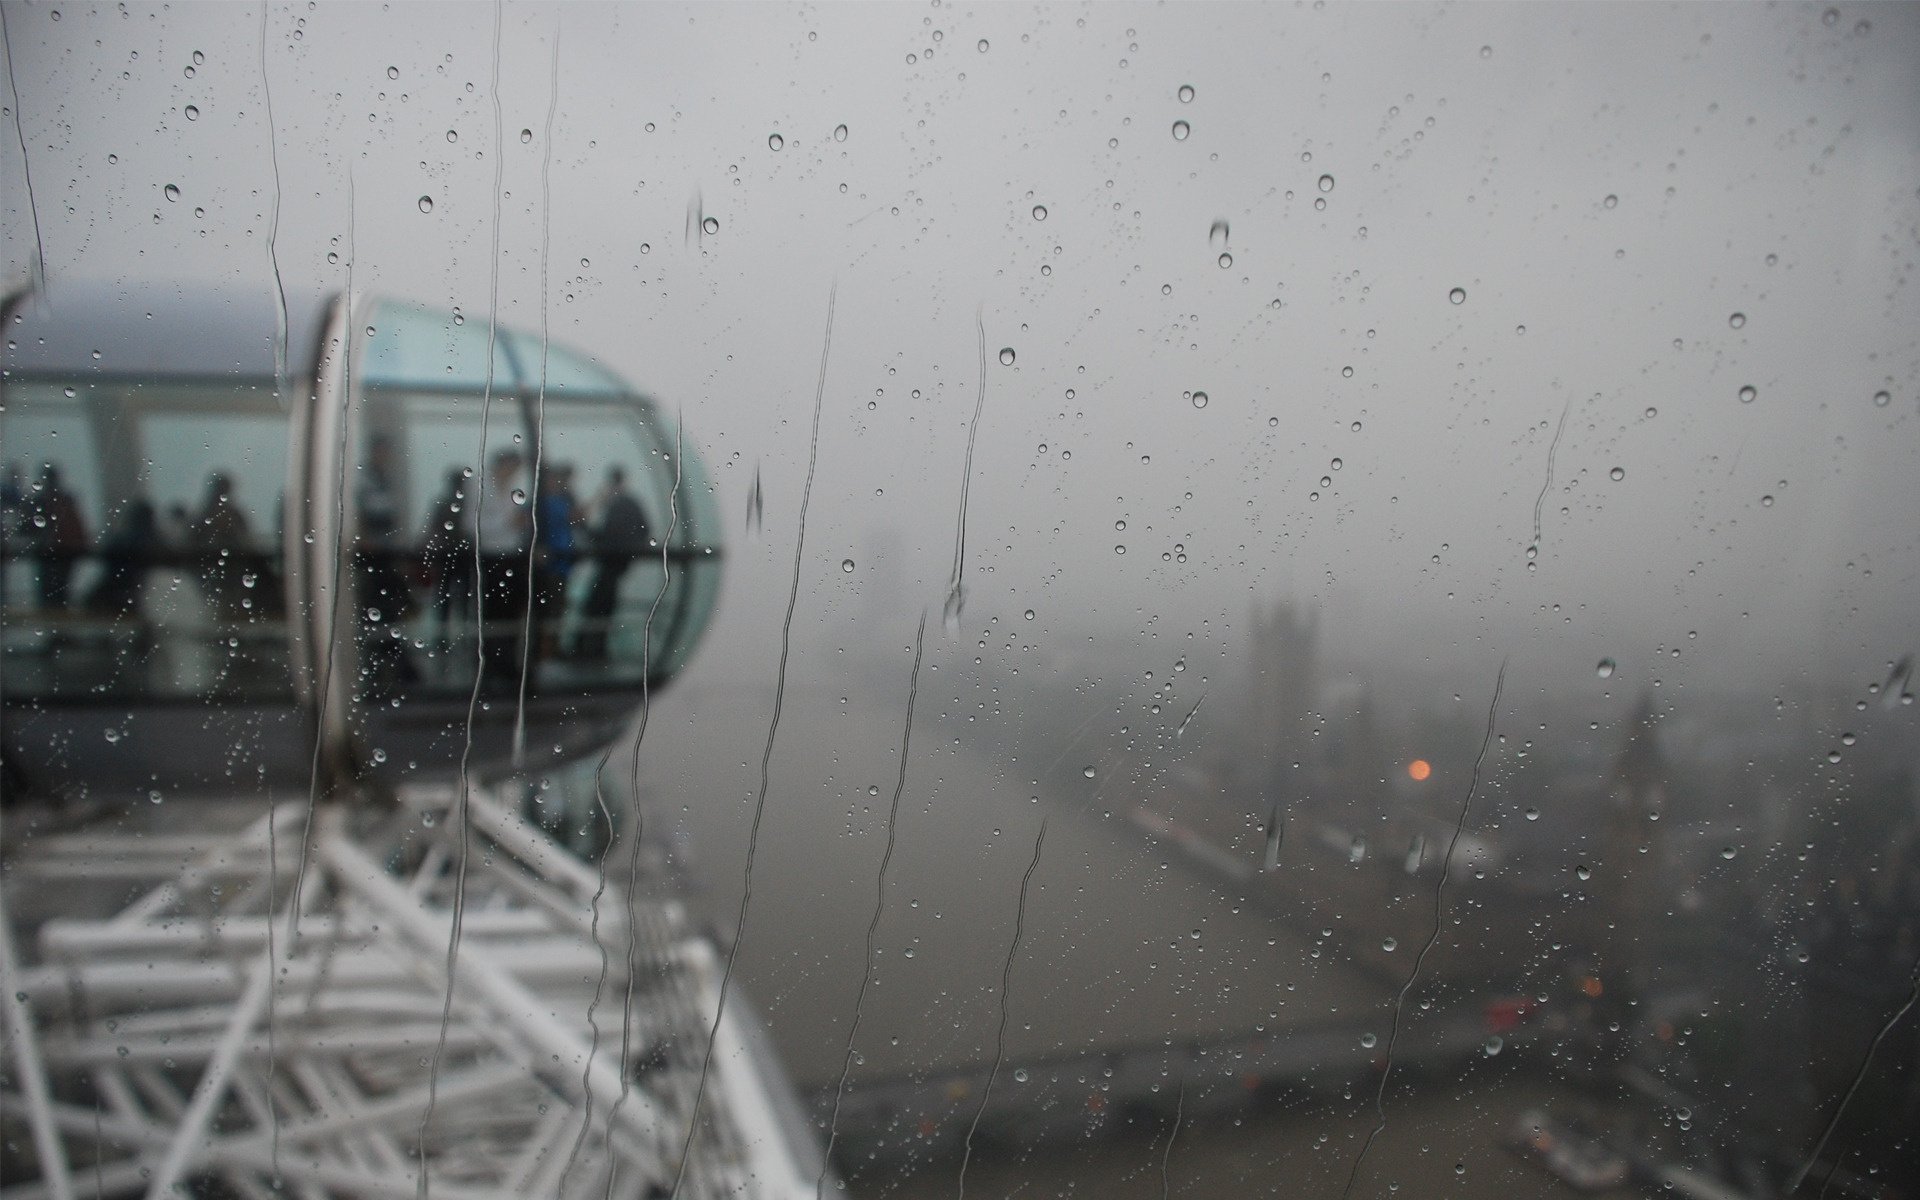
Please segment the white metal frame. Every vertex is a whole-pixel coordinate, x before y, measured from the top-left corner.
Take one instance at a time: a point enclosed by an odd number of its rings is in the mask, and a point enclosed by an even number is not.
[[[169,807],[165,830],[84,830],[29,839],[12,848],[0,910],[0,982],[12,1070],[0,1097],[0,1119],[30,1129],[35,1162],[8,1166],[4,1179],[36,1168],[39,1178],[0,1188],[0,1198],[200,1194],[206,1180],[248,1197],[416,1197],[423,1158],[433,1197],[641,1197],[674,1181],[718,996],[713,946],[688,935],[677,902],[637,898],[630,945],[627,895],[513,813],[499,795],[475,789],[466,798],[471,838],[461,937],[437,1078],[425,1067],[441,1040],[460,810],[451,787],[404,791],[397,809],[323,801],[308,827],[306,801],[286,802],[247,823],[233,802]],[[738,1023],[723,1022],[681,1196],[801,1196],[815,1186]],[[47,900],[129,886],[141,888],[133,902],[99,917]],[[301,888],[293,888],[303,839],[312,846]],[[634,1005],[623,1012],[632,950]]]

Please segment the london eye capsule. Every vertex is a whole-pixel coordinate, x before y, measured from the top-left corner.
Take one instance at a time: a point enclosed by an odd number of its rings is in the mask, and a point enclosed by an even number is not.
[[[11,785],[56,794],[81,777],[91,786],[233,788],[307,784],[317,767],[331,779],[544,765],[603,746],[686,662],[712,614],[721,570],[712,492],[699,460],[654,402],[589,356],[479,319],[378,298],[342,297],[293,310],[282,333],[277,304],[249,297],[68,288],[8,303],[0,412],[4,754]]]

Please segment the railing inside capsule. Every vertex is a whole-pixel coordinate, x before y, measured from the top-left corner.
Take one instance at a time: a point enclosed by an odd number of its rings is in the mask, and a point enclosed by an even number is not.
[[[713,591],[704,573],[718,566],[716,554],[698,547],[675,547],[638,556],[582,555],[559,568],[535,559],[530,602],[525,553],[481,559],[407,551],[356,551],[339,615],[352,627],[359,665],[355,690],[367,698],[465,696],[480,672],[483,692],[517,692],[524,672],[530,696],[637,688],[673,674],[689,650]],[[0,569],[0,629],[10,702],[120,698],[277,701],[287,697],[291,668],[282,558],[264,547],[185,552],[158,546],[104,550],[6,545]]]

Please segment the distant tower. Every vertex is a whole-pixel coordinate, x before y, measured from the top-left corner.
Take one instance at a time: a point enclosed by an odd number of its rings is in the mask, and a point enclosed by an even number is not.
[[[1643,692],[1628,723],[1627,739],[1614,765],[1605,802],[1610,807],[1602,824],[1600,860],[1591,891],[1596,902],[1594,942],[1603,981],[1634,996],[1645,993],[1657,960],[1656,923],[1662,901],[1664,862],[1661,818],[1666,810],[1668,768],[1655,736],[1656,715],[1651,695]]]
[[[1307,714],[1320,693],[1318,650],[1318,617],[1315,611],[1283,598],[1264,611],[1257,607],[1252,614],[1245,713],[1246,749],[1245,777],[1256,786],[1281,790],[1299,786],[1293,762],[1306,762],[1311,739]]]

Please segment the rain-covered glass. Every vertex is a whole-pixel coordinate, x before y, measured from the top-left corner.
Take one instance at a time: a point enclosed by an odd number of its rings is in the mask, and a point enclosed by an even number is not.
[[[1920,9],[1911,4],[1469,5],[93,5],[2,0],[7,87],[0,95],[0,558],[0,1194],[27,1196],[1081,1196],[1878,1198],[1920,1196],[1920,744],[1913,701],[1920,565]]]

